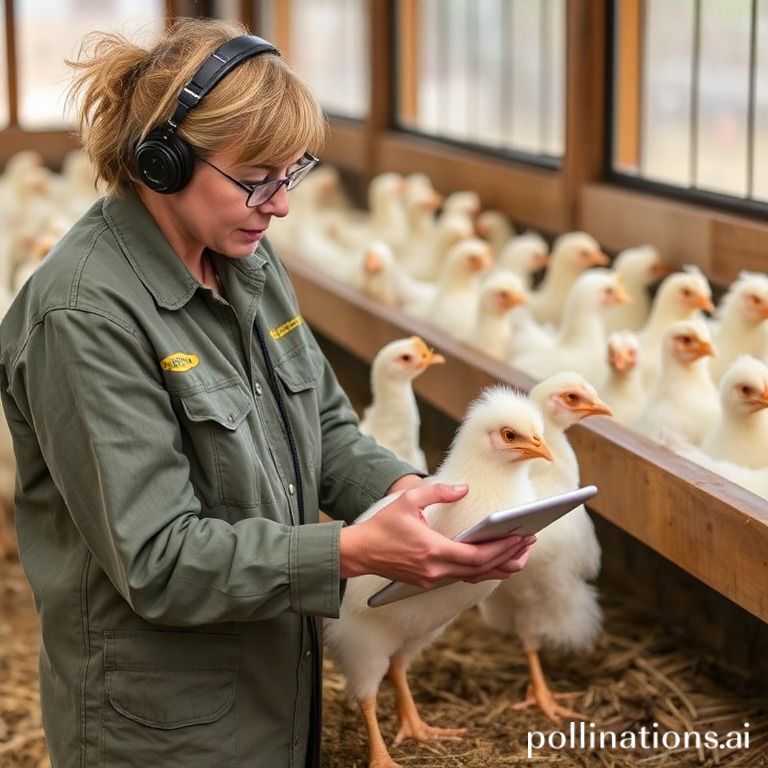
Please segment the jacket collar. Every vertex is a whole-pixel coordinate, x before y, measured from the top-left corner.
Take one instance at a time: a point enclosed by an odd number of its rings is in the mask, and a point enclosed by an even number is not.
[[[189,271],[181,259],[173,249],[155,220],[132,187],[124,187],[121,197],[110,196],[106,198],[103,208],[105,220],[116,238],[127,260],[158,305],[169,310],[181,309],[201,286]],[[236,265],[232,264],[233,260],[222,257],[216,257],[217,267],[231,276],[240,275],[237,279],[254,284],[263,282],[263,267],[268,260],[259,247],[250,257],[238,260]]]

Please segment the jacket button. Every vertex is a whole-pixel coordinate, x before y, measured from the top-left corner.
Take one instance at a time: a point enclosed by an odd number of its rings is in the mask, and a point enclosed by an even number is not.
[[[294,495],[295,491],[295,487],[291,482],[288,486],[288,491],[289,495]]]
[[[261,396],[262,394],[262,389],[261,385],[257,383],[255,386],[255,392],[257,396]]]

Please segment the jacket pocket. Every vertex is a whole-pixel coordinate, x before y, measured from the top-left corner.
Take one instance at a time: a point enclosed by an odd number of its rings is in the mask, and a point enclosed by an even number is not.
[[[251,395],[239,383],[227,381],[204,390],[178,395],[184,429],[184,440],[188,443],[185,452],[190,459],[193,483],[210,507],[225,505],[252,508],[274,503],[268,480],[256,451],[248,416],[254,407]]]
[[[237,738],[234,706],[239,662],[239,636],[162,632],[106,632],[105,637],[105,700],[101,720],[101,765],[110,768],[137,766],[183,765],[187,768],[237,765]]]

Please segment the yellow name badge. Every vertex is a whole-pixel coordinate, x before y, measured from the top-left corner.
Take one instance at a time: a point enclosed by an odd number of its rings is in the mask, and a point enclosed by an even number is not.
[[[185,372],[197,366],[200,361],[198,356],[194,354],[188,354],[177,352],[163,358],[160,362],[161,367],[165,370],[171,372]]]
[[[278,340],[292,331],[304,322],[302,316],[295,316],[284,323],[269,330],[270,335],[273,339]]]

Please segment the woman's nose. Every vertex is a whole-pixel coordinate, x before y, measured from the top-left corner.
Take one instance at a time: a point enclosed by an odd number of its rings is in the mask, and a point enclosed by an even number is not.
[[[271,198],[258,206],[259,210],[266,214],[279,217],[283,217],[287,215],[289,211],[288,193],[285,184],[281,184],[279,188]]]

